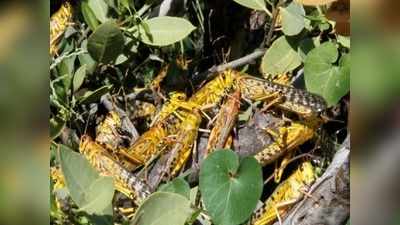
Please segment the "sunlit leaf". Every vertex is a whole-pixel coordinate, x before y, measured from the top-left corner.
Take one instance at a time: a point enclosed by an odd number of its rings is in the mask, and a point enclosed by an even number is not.
[[[264,0],[233,0],[237,3],[248,8],[258,10],[266,10],[266,4]]]
[[[262,59],[261,66],[263,73],[268,74],[274,75],[281,74],[291,71],[301,65],[301,57],[297,53],[295,49],[290,45],[285,36],[281,36],[281,37],[274,41],[274,42],[271,46],[266,52]]]
[[[110,177],[102,177],[92,168],[87,160],[83,156],[61,144],[59,152],[60,163],[63,174],[65,178],[66,185],[73,200],[80,208],[90,214],[105,215],[112,215],[112,211],[110,207],[114,193],[113,179]]]
[[[326,42],[309,52],[306,59],[304,69],[306,88],[311,92],[316,93],[324,97],[328,104],[328,106],[334,106],[342,97],[348,93],[350,85],[350,76],[349,55],[343,55],[340,60],[339,65],[334,65],[339,57],[338,50],[335,44],[331,42]]]
[[[351,37],[347,36],[338,35],[337,39],[338,43],[340,43],[343,47],[350,48],[350,38]]]
[[[188,183],[182,178],[179,178],[179,177],[159,187],[158,191],[165,192],[170,192],[179,194],[189,199],[190,197],[190,187]]]
[[[248,219],[254,210],[261,195],[263,186],[262,181],[262,174],[261,167],[253,157],[246,157],[239,162],[239,157],[233,151],[227,150],[220,150],[212,153],[203,161],[200,169],[199,186],[203,201],[206,209],[215,224],[224,225],[233,225],[242,223]]]
[[[135,225],[184,225],[185,221],[189,219],[194,212],[194,211],[190,206],[190,201],[186,198],[179,194],[166,192],[156,192],[147,198],[137,210],[134,218],[130,224]]]
[[[90,28],[93,32],[99,25],[100,24],[92,10],[89,6],[87,2],[88,1],[84,1],[80,3],[81,7],[81,11],[84,19],[86,23]]]
[[[291,36],[299,34],[303,29],[305,26],[305,22],[304,18],[305,14],[305,11],[302,5],[301,5],[297,3],[293,2],[288,5],[288,6],[281,8],[282,22],[283,33],[286,35]]]
[[[166,46],[174,43],[183,39],[191,33],[195,28],[190,22],[182,18],[176,17],[163,16],[161,17],[157,17],[144,21],[142,25],[139,30],[139,34],[138,38],[143,42],[149,45],[160,46]],[[148,32],[143,28],[147,26]]]
[[[85,0],[92,11],[98,20],[102,23],[106,22],[107,20],[108,6],[105,2],[104,0]]]

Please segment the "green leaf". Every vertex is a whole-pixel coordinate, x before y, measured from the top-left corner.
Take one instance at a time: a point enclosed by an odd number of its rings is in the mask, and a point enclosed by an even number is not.
[[[195,205],[196,204],[196,200],[198,192],[198,186],[196,186],[191,189],[190,190],[190,199],[189,197],[191,204]]]
[[[103,1],[105,0],[84,0],[86,1],[91,10],[99,21],[102,23],[106,22],[108,20],[107,15],[108,9],[108,5]]]
[[[194,213],[194,210],[190,208],[190,203],[188,199],[179,194],[172,193],[166,192],[156,192],[148,197],[142,204],[138,209],[133,220],[132,220],[130,224],[135,225],[183,225],[188,218]]]
[[[109,86],[104,86],[95,90],[96,91],[87,91],[83,96],[79,98],[79,103],[82,104],[87,104],[95,102],[97,102],[101,97],[103,95],[110,91],[112,87],[112,85],[107,85]]]
[[[170,45],[174,43],[183,39],[191,33],[195,28],[190,22],[182,18],[176,17],[163,16],[159,17],[152,18],[143,22],[141,26],[139,26],[139,39],[146,44],[156,46],[165,46]],[[148,32],[143,28],[147,26],[148,28]]]
[[[121,5],[129,11],[130,11],[130,9],[129,0],[121,0],[119,1]]]
[[[303,63],[304,62],[307,56],[308,52],[309,52],[317,46],[319,45],[319,40],[316,36],[315,38],[306,38],[300,41],[300,42],[297,49],[298,53],[302,59]]]
[[[334,106],[342,97],[348,93],[350,84],[350,76],[349,55],[343,55],[338,66],[334,65],[338,58],[338,51],[336,45],[331,42],[326,42],[309,52],[306,59],[304,69],[306,88],[311,92],[321,95],[327,102],[328,106]]]
[[[261,167],[253,157],[246,157],[239,162],[239,157],[233,151],[227,150],[220,150],[212,153],[204,160],[200,168],[199,187],[205,207],[215,224],[224,225],[233,225],[242,223],[248,219],[254,210],[261,195],[263,186],[262,179],[262,174]]]
[[[190,187],[188,183],[182,178],[179,178],[179,177],[159,187],[158,191],[165,192],[170,192],[179,194],[189,199],[190,197]]]
[[[93,32],[99,25],[99,23],[95,15],[92,10],[89,6],[87,2],[88,1],[85,1],[81,2],[81,11],[84,19],[86,23],[90,28]]]
[[[276,40],[274,42],[271,46],[266,52],[262,59],[261,66],[262,72],[266,74],[276,75],[285,73],[291,71],[301,65],[301,58],[289,43],[284,35]]]
[[[78,55],[78,60],[79,58],[80,65],[86,65],[86,71],[88,74],[92,74],[95,70],[97,65],[97,62],[91,58],[90,54],[89,53],[86,53]],[[81,47],[82,49],[87,51],[87,40],[83,40],[81,44]]]
[[[237,3],[248,8],[256,10],[261,10],[265,11],[266,9],[266,4],[264,0],[233,0]]]
[[[115,22],[110,20],[100,25],[88,39],[88,43],[87,45],[88,51],[91,57],[95,60],[99,62],[105,63],[109,63],[117,58],[120,53],[121,55],[124,45],[124,38],[119,28]]]
[[[66,146],[60,145],[59,155],[61,168],[65,179],[66,185],[73,200],[80,208],[90,214],[103,215],[112,215],[112,208],[110,207],[114,193],[113,180],[111,177],[102,177],[95,171],[84,157],[78,153],[73,151]]]
[[[67,75],[65,74],[72,75],[74,71],[74,65],[76,57],[75,55],[72,56],[64,58],[60,64],[58,66],[58,72],[60,76]]]
[[[61,132],[65,125],[65,121],[58,117],[54,117],[50,119],[50,137],[52,140],[59,136]]]
[[[343,47],[350,48],[350,38],[351,37],[347,36],[338,35],[337,39],[338,43],[340,43]]]
[[[299,4],[295,2],[291,2],[288,6],[281,8],[282,22],[283,33],[286,35],[291,36],[299,34],[303,29],[305,26],[305,11],[302,5]]]
[[[78,90],[83,83],[86,75],[86,66],[84,63],[75,73],[73,79],[73,90],[74,92]]]
[[[128,57],[126,55],[122,54],[121,54],[116,58],[115,63],[115,65],[118,65],[123,63],[127,61],[128,59]]]

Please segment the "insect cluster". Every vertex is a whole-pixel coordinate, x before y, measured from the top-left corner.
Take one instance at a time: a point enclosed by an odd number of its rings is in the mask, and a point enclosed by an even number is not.
[[[266,200],[262,207],[256,211],[248,223],[255,224],[270,224],[283,216],[292,203],[299,199],[316,178],[316,173],[309,159],[302,159],[294,173],[281,182],[284,170],[289,163],[295,159],[295,153],[299,146],[312,139],[324,121],[320,115],[326,108],[324,100],[319,96],[289,86],[289,79],[280,77],[274,80],[267,80],[258,78],[236,71],[229,69],[220,73],[216,77],[205,84],[188,98],[184,92],[171,92],[161,108],[151,122],[150,128],[146,131],[130,146],[124,145],[121,136],[121,118],[117,112],[111,111],[97,127],[95,140],[85,134],[81,138],[79,149],[92,165],[101,175],[114,177],[116,190],[124,194],[138,205],[162,184],[169,181],[190,167],[196,168],[207,155],[214,151],[226,148],[234,149],[238,146],[246,149],[246,144],[241,143],[240,129],[238,117],[244,105],[250,105],[250,111],[269,117],[266,124],[251,120],[261,128],[266,141],[253,152],[246,152],[242,155],[253,155],[263,167],[275,162],[274,180],[278,185],[275,190]],[[206,145],[199,142],[206,137]],[[258,103],[264,103],[263,107],[256,107]],[[249,124],[242,121],[242,127]]]
[[[113,177],[115,188],[131,200],[137,206],[163,183],[167,182],[190,168],[196,170],[204,159],[213,152],[222,149],[232,149],[242,156],[252,155],[265,168],[275,164],[273,175],[276,186],[270,195],[266,196],[264,203],[254,213],[248,223],[256,225],[265,225],[280,221],[292,204],[307,194],[307,190],[317,177],[316,168],[311,162],[309,151],[300,155],[299,147],[315,138],[324,121],[323,114],[326,108],[326,103],[322,97],[291,86],[290,80],[285,74],[269,80],[259,78],[233,70],[228,69],[219,73],[212,79],[199,88],[189,97],[184,92],[176,91],[170,92],[157,113],[154,105],[146,103],[136,110],[134,118],[150,117],[150,125],[132,145],[126,145],[123,137],[121,115],[116,111],[111,111],[97,127],[95,137],[85,134],[80,138],[79,151],[101,175]],[[72,17],[72,8],[68,1],[51,17],[50,28],[50,55],[57,54],[57,43]],[[169,66],[165,66],[149,86],[153,91],[159,93],[161,84],[167,73]],[[59,170],[53,168],[51,175],[57,182],[56,188],[65,186]],[[297,165],[290,170],[291,174],[285,174],[285,168],[295,160]],[[238,117],[248,114],[246,120]],[[268,177],[264,183],[270,182]]]

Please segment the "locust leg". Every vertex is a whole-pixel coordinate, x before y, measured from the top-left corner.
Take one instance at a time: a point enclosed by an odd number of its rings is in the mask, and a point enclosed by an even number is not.
[[[271,98],[273,99],[261,109],[261,112],[265,112],[266,111],[271,107],[274,105],[282,103],[284,101],[284,97],[279,92],[275,92],[271,94],[264,97],[259,100],[263,101]]]
[[[275,205],[274,209],[276,213],[276,216],[278,220],[280,225],[282,225],[282,221],[281,217],[279,213],[279,209],[282,208],[286,208],[298,202],[300,200],[298,199],[294,199],[292,200],[284,201],[279,203]]]
[[[281,162],[279,168],[276,163],[276,167],[274,173],[274,181],[277,183],[279,183],[282,177],[283,172],[284,170],[287,166],[291,160],[291,159],[294,155],[294,151],[289,151],[291,152],[286,153]]]

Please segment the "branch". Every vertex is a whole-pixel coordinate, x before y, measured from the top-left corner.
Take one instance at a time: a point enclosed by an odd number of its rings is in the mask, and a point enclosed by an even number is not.
[[[313,198],[305,198],[294,206],[281,225],[300,225],[313,224],[336,225],[344,224],[350,216],[350,205],[349,201],[350,197],[349,165],[350,145],[350,138],[349,134],[344,142],[336,153],[332,162],[325,172],[315,183],[311,188],[309,192]],[[278,221],[273,225],[279,225]]]
[[[221,72],[229,68],[236,68],[247,64],[250,63],[264,55],[266,49],[258,49],[254,51],[254,52],[243,57],[232,61],[227,63],[221,64],[217,66],[214,66],[205,71],[198,74],[194,76],[194,80],[196,84],[197,81],[203,80],[209,77],[210,75]]]
[[[270,46],[270,43],[272,39],[272,35],[275,28],[276,21],[279,14],[279,7],[284,4],[285,1],[283,0],[279,0],[279,1],[275,7],[273,9],[272,16],[271,25],[266,37],[266,46]]]

